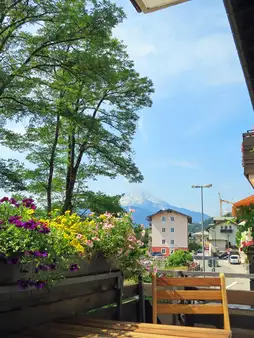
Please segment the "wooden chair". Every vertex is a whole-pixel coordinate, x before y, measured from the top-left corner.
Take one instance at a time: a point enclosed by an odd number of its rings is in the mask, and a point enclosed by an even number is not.
[[[225,278],[224,274],[220,274],[220,277],[211,277],[213,278],[203,277],[198,278],[190,277],[156,277],[156,274],[152,274],[153,316],[153,323],[157,323],[157,315],[164,314],[219,314],[224,316],[224,330],[230,331],[230,325],[226,289]],[[162,300],[179,301],[216,301],[220,301],[220,303],[206,304],[178,304],[180,303],[173,304],[157,303]],[[175,290],[171,287],[205,287],[205,289],[189,290]],[[211,289],[211,287],[219,287],[216,289]],[[171,290],[167,290],[167,288],[171,288]]]

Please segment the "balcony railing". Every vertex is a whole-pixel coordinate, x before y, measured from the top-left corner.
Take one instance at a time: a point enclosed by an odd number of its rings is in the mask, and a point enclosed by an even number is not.
[[[220,232],[223,233],[232,233],[233,231],[233,229],[229,229],[221,228]]]

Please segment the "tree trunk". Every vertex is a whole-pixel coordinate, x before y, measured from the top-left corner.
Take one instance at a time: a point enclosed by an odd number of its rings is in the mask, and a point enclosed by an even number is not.
[[[57,117],[56,124],[54,141],[53,142],[51,152],[49,164],[49,172],[47,188],[47,206],[48,212],[51,212],[52,208],[52,186],[54,170],[54,163],[56,151],[56,149],[58,142],[60,126],[60,114],[58,114]]]
[[[68,210],[72,211],[73,208],[72,203],[73,192],[76,179],[77,171],[76,173],[74,165],[75,157],[75,129],[73,129],[71,133],[68,137],[69,141],[68,148],[68,162],[67,166],[66,183],[65,199],[62,211],[63,213]]]

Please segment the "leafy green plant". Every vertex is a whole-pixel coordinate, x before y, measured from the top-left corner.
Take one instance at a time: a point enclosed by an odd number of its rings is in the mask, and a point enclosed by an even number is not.
[[[238,224],[236,236],[236,242],[241,251],[244,251],[246,254],[251,248],[253,251],[254,245],[254,205],[250,204],[249,206],[242,206],[238,208],[237,213],[237,218],[240,224]]]
[[[194,242],[190,242],[188,246],[188,250],[191,251],[196,251],[200,249],[202,249],[202,245],[199,243]]]
[[[175,267],[180,266],[185,266],[190,262],[193,260],[191,253],[187,251],[183,250],[177,250],[167,258],[165,265],[168,269],[169,268],[173,266]]]

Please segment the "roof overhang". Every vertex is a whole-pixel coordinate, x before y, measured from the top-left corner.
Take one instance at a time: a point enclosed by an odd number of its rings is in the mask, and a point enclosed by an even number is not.
[[[137,12],[149,13],[153,12],[172,6],[180,4],[191,0],[130,0],[133,5],[137,11]]]
[[[234,39],[240,60],[249,92],[249,93],[253,108],[254,110],[254,0],[224,0],[226,10],[229,20]]]

